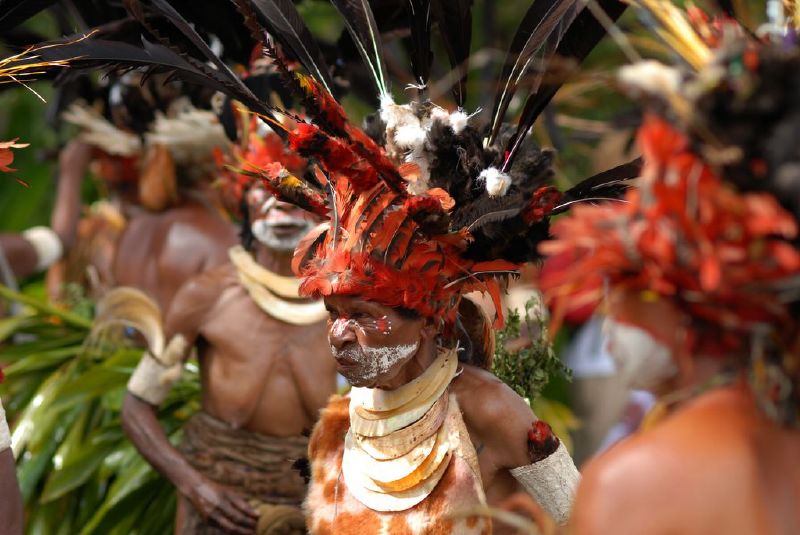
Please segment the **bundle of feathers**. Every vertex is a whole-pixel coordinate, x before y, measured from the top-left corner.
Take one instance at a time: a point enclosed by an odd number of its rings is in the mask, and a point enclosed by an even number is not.
[[[545,81],[546,65],[555,54],[580,63],[606,33],[580,0],[537,0],[527,11],[514,37],[498,82],[499,89],[490,116],[465,112],[471,28],[471,1],[408,0],[408,23],[411,33],[411,63],[418,91],[417,98],[406,104],[395,103],[375,17],[367,1],[332,0],[374,82],[380,107],[365,131],[353,125],[334,95],[331,71],[320,48],[290,0],[233,0],[252,38],[263,43],[265,51],[304,110],[304,118],[258,97],[226,64],[168,0],[125,0],[129,13],[148,31],[142,47],[105,40],[100,52],[84,46],[77,55],[88,65],[142,66],[219,90],[269,123],[294,151],[317,164],[317,172],[299,177],[275,161],[259,171],[266,187],[276,195],[329,220],[298,248],[295,268],[307,278],[304,290],[310,295],[356,294],[452,322],[463,291],[486,289],[499,301],[497,279],[516,272],[521,263],[537,259],[537,243],[548,235],[549,217],[579,201],[613,199],[625,188],[624,180],[638,175],[638,161],[586,180],[564,193],[552,186],[552,152],[535,147],[527,135],[561,83]],[[456,108],[451,112],[427,99],[432,59],[431,42],[433,22],[437,23],[451,66],[461,76],[452,87]],[[522,86],[529,91],[516,126],[505,125],[509,106]],[[613,20],[620,16],[626,6],[616,0],[599,2]],[[300,63],[305,73],[288,68],[287,59]],[[104,61],[116,52],[117,62]]]

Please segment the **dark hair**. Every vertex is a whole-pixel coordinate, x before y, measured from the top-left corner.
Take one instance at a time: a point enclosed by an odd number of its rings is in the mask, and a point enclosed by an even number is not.
[[[487,370],[491,370],[494,356],[495,340],[491,322],[480,306],[464,296],[460,302],[454,330],[454,336],[461,349],[458,356],[459,361]]]
[[[247,200],[247,196],[243,195],[240,201],[240,207],[241,217],[239,235],[242,246],[248,251],[252,252],[255,239],[255,237],[252,232],[249,210],[249,206]]]

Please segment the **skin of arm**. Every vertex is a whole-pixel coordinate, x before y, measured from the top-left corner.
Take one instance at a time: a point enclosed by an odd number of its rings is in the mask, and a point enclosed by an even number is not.
[[[16,477],[16,467],[11,449],[10,448],[0,452],[0,525],[4,534],[11,535],[22,535],[23,531],[23,525],[24,513],[22,500]]]
[[[78,140],[72,140],[62,150],[59,157],[59,176],[55,204],[51,216],[50,227],[60,238],[65,252],[71,249],[75,242],[81,210],[81,185],[91,159],[91,146]]]
[[[238,494],[215,483],[198,472],[170,442],[158,420],[156,407],[128,392],[122,407],[122,424],[125,432],[145,459],[178,489],[204,517],[209,517],[232,533],[252,533],[255,526],[256,515],[248,503]],[[198,336],[205,314],[217,297],[217,289],[206,273],[188,281],[177,293],[165,320],[165,332],[168,340],[180,333],[188,340],[188,348],[192,347]],[[188,357],[189,349],[183,359]]]
[[[0,247],[5,255],[13,273],[16,278],[23,278],[33,274],[36,270],[38,261],[36,251],[32,245],[19,234],[9,233],[4,233],[0,235]]]

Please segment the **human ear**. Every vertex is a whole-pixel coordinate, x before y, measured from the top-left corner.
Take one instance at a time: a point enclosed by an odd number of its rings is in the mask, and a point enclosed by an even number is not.
[[[436,321],[432,318],[422,318],[422,326],[420,330],[421,337],[425,339],[434,339],[439,333],[439,329],[437,328]]]

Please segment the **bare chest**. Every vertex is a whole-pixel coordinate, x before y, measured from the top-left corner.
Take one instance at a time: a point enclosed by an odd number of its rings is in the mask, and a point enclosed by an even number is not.
[[[240,286],[234,286],[225,289],[217,303],[209,313],[200,331],[201,336],[207,347],[212,348],[217,359],[221,358],[229,362],[245,364],[252,366],[251,371],[268,368],[277,362],[287,364],[294,362],[298,364],[317,365],[333,369],[324,322],[306,326],[291,325],[270,316],[260,309]]]

